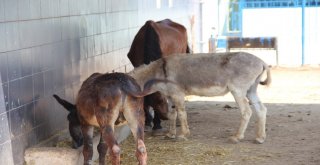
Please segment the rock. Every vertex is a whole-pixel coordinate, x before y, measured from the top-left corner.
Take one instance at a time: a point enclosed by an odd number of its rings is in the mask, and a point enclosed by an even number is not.
[[[303,118],[302,117],[297,120],[298,121],[303,121]]]
[[[55,165],[59,164],[68,165],[78,165],[79,163],[79,159],[81,152],[78,150],[73,149],[69,148],[46,147],[40,147],[38,148],[30,148],[25,151],[25,159],[26,165],[45,165],[43,164],[50,165]]]
[[[230,109],[228,108],[233,108],[229,105],[225,105],[223,108]]]
[[[59,164],[68,165],[82,165],[83,163],[83,155],[82,153],[83,147],[78,148],[80,149],[75,149],[63,147],[62,148],[56,147],[33,147],[35,148],[30,148],[25,151],[25,159],[26,165],[55,165]],[[119,144],[129,136],[131,132],[129,127],[127,126],[129,125],[121,125],[123,126],[115,127],[115,136]],[[92,159],[93,161],[97,160],[99,155],[97,151],[97,146],[100,140],[100,135],[93,137],[93,157]]]
[[[82,165],[83,163],[83,155],[82,153],[83,147],[78,148],[80,149],[75,149],[63,147],[59,148],[60,147],[33,147],[35,148],[30,148],[25,151],[25,156],[24,156],[26,164],[27,165],[55,165],[59,164],[68,165]],[[100,135],[93,138],[93,156],[92,160],[94,161],[98,159],[98,153],[96,148],[100,140]]]
[[[311,111],[309,111],[308,110],[307,115],[311,115]]]
[[[226,129],[226,132],[233,132],[233,129]]]

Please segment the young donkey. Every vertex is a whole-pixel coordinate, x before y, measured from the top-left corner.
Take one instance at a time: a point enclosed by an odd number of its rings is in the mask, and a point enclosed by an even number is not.
[[[128,73],[137,80],[139,84],[143,84],[148,81],[154,79],[160,79],[169,80],[165,83],[156,83],[150,88],[153,90],[158,90],[169,98],[175,106],[175,110],[168,113],[169,123],[169,133],[166,135],[171,138],[176,138],[176,121],[177,115],[181,123],[181,132],[177,138],[184,138],[190,133],[187,121],[187,114],[185,110],[185,104],[184,97],[187,95],[212,96],[222,95],[231,92],[241,111],[241,117],[240,126],[237,132],[231,139],[234,143],[244,138],[244,133],[252,113],[249,103],[252,105],[257,114],[258,120],[257,124],[256,141],[259,143],[263,143],[266,137],[265,128],[267,110],[260,100],[257,94],[257,90],[258,84],[267,85],[271,84],[271,77],[269,68],[267,64],[255,56],[248,53],[240,52],[230,52],[226,53],[222,53],[183,55],[171,56],[156,61],[150,64],[139,67]],[[262,76],[265,71],[267,74],[266,81],[260,82]]]
[[[70,112],[68,116],[69,124],[69,130],[76,148],[84,142],[83,152],[84,158],[84,164],[91,164],[92,155],[93,153],[92,144],[93,128],[94,126],[100,128],[101,136],[100,142],[98,146],[99,158],[99,164],[105,164],[105,157],[107,149],[108,148],[112,164],[115,165],[120,164],[120,149],[114,136],[114,126],[128,122],[128,124],[136,140],[136,156],[140,165],[145,165],[147,160],[147,154],[144,142],[144,124],[143,97],[151,93],[146,92],[141,92],[140,87],[133,78],[123,73],[113,73],[107,74],[93,73],[88,79],[84,81],[78,93],[76,102],[76,106],[61,99],[58,96],[54,95],[58,102],[64,106]],[[144,89],[148,89],[147,85]],[[152,84],[152,82],[147,84]]]

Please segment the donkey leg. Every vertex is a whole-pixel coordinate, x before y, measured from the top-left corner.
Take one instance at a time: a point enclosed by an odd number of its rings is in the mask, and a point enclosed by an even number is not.
[[[256,133],[256,142],[260,143],[260,144],[264,142],[266,138],[266,134],[265,130],[267,109],[260,100],[258,96],[256,91],[257,87],[257,84],[256,86],[252,86],[249,90],[247,94],[247,96],[257,115],[257,119],[256,128],[257,128]]]
[[[176,125],[177,113],[176,106],[173,107],[175,108],[170,109],[169,113],[168,111],[169,126],[169,130],[167,134],[166,133],[166,137],[171,138],[175,138],[176,136]]]
[[[144,115],[142,110],[138,108],[139,109],[127,109],[124,111],[124,115],[128,122],[128,124],[131,130],[136,141],[136,156],[139,163],[139,165],[146,165],[147,163],[147,151],[144,142]]]
[[[185,110],[185,104],[184,95],[183,93],[179,93],[179,94],[174,95],[173,94],[172,99],[174,103],[177,114],[177,116],[180,122],[181,126],[181,131],[178,136],[178,138],[182,139],[186,139],[186,135],[187,137],[190,133],[189,127],[187,121],[187,114]],[[175,124],[174,126],[176,126]]]
[[[136,156],[139,163],[139,165],[147,165],[147,152],[146,147],[143,140],[140,138],[139,138],[135,141],[137,142],[136,145],[137,150],[136,151]]]
[[[240,126],[235,136],[230,137],[230,140],[235,143],[240,142],[238,141],[244,138],[244,133],[247,127],[249,121],[252,114],[252,111],[247,100],[247,98],[240,93],[232,92],[233,95],[235,100],[237,103],[241,112],[241,117]]]
[[[82,125],[81,128],[83,134],[84,140],[83,154],[84,158],[84,165],[89,165],[93,164],[92,160],[93,152],[93,141],[92,143],[93,131],[94,130],[93,126],[86,125]]]
[[[107,146],[103,138],[103,136],[101,132],[100,140],[99,145],[98,143],[97,149],[99,153],[99,164],[101,165],[105,165],[105,156],[107,152]]]
[[[185,139],[186,141],[186,136],[190,135],[190,132],[189,127],[187,121],[187,113],[186,113],[184,105],[180,107],[180,106],[177,107],[178,115],[178,119],[180,120],[181,126],[181,131],[179,135],[178,134],[178,138]]]
[[[111,164],[114,165],[120,165],[120,148],[118,144],[116,139],[115,139],[113,127],[115,126],[108,124],[106,126],[102,128],[102,134],[103,138],[106,143],[108,147],[109,155],[110,153]]]
[[[96,114],[96,117],[98,122],[100,126],[102,140],[99,142],[103,141],[107,144],[100,143],[101,151],[103,151],[103,148],[106,144],[110,156],[111,162],[112,165],[120,165],[120,148],[114,135],[114,124],[117,119],[119,115],[119,109],[112,107],[114,106],[109,106],[108,108],[102,107],[97,111],[100,112]],[[98,154],[101,156],[105,155],[105,153],[103,152]],[[99,160],[103,159],[104,158],[99,158]],[[116,108],[119,105],[115,105]]]
[[[152,124],[153,118],[150,113],[149,111],[150,107],[147,103],[148,102],[144,101],[144,105],[145,119],[145,131],[147,132],[151,132],[152,130]]]
[[[156,130],[161,130],[162,129],[160,116],[159,112],[155,110],[154,113],[153,124],[153,128],[151,129]]]

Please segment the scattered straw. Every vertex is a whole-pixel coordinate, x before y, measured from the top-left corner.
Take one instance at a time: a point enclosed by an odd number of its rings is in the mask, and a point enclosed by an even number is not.
[[[62,148],[71,148],[72,147],[72,143],[71,140],[62,140],[64,141],[60,141],[56,143],[55,147]]]
[[[219,146],[213,147],[206,144],[201,143],[194,140],[182,141],[177,141],[164,139],[161,137],[146,137],[145,142],[147,148],[148,158],[148,164],[165,165],[199,165],[197,164],[205,165],[214,164],[218,160],[224,159],[230,154],[230,150]],[[136,165],[137,161],[135,155],[135,144],[134,140],[132,136],[131,136],[121,144],[121,163],[127,165]]]

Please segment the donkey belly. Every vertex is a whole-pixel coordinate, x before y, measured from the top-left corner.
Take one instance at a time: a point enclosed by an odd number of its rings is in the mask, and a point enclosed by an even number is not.
[[[197,87],[189,87],[186,91],[186,95],[190,95],[207,96],[219,96],[224,95],[230,91],[226,88],[228,87],[215,86],[211,86],[213,87],[205,87],[201,88]]]
[[[91,125],[96,127],[100,127],[100,125],[99,125],[96,117],[94,116],[90,118],[88,118],[87,117],[86,122]],[[122,120],[120,122],[116,122],[114,125],[116,126],[114,127],[119,127],[127,124],[127,121],[126,120]]]

